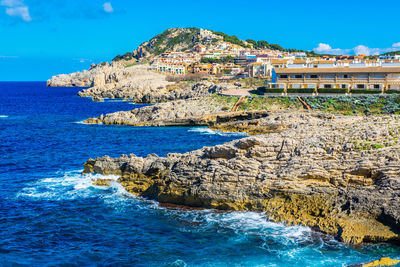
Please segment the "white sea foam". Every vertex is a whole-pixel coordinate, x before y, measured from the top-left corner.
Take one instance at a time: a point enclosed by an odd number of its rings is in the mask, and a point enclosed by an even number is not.
[[[310,228],[302,226],[287,226],[282,223],[277,223],[270,221],[266,215],[262,213],[252,212],[216,212],[212,210],[200,210],[188,212],[185,210],[171,210],[167,208],[157,207],[160,209],[164,209],[167,214],[180,220],[189,221],[202,225],[203,228],[214,228],[216,227],[226,229],[233,231],[238,235],[242,234],[271,235],[289,242],[309,239],[312,232]],[[190,229],[191,232],[194,229]]]
[[[239,212],[217,213],[213,212],[205,215],[205,221],[207,226],[219,229],[216,231],[231,232],[235,233],[230,235],[229,242],[234,243],[241,244],[249,242],[256,242],[253,240],[259,240],[259,247],[270,253],[274,254],[283,259],[301,259],[307,251],[314,251],[313,253],[321,254],[318,244],[323,244],[322,235],[314,232],[310,228],[302,226],[287,226],[282,223],[277,223],[270,221],[266,215],[262,213],[250,212]]]
[[[82,124],[86,125],[88,124],[84,122],[84,120],[80,121],[72,122],[75,124]]]
[[[123,187],[116,182],[118,178],[117,176],[113,176],[91,175],[91,174],[82,176],[80,171],[73,171],[69,172],[66,172],[58,177],[44,178],[29,184],[18,193],[16,197],[24,197],[38,200],[42,199],[59,201],[64,200],[70,200],[78,198],[88,198],[100,193],[99,197],[120,196],[128,194]],[[111,187],[99,186],[94,186],[92,182],[99,178],[107,179],[111,180]],[[107,190],[109,194],[100,194]]]
[[[208,128],[202,127],[195,127],[197,128],[192,128],[187,131],[190,132],[194,132],[199,133],[205,135],[211,135],[230,136],[234,136],[243,137],[248,135],[246,133],[238,132],[226,132],[216,131]]]
[[[213,221],[222,224],[226,227],[239,231],[253,232],[253,231],[258,233],[263,232],[269,232],[272,230],[278,232],[280,236],[283,236],[289,238],[298,238],[310,233],[310,229],[307,227],[298,226],[288,227],[281,223],[276,223],[269,220],[267,216],[261,213],[251,212],[232,212],[228,213],[222,213],[210,214],[206,217],[207,221],[211,222]]]
[[[82,121],[79,121],[73,122],[74,124],[87,125],[94,125],[91,123],[85,123],[83,119]],[[101,122],[99,123],[95,123],[95,125],[103,125],[103,123]]]
[[[176,267],[186,267],[187,265],[185,261],[179,259],[170,264],[167,266]]]
[[[8,118],[10,116],[6,115],[0,115],[0,118]]]
[[[212,210],[198,210],[172,209],[159,206],[156,201],[142,201],[128,193],[117,181],[118,176],[87,175],[81,176],[81,170],[68,172],[60,173],[59,176],[41,179],[27,185],[17,194],[18,198],[29,199],[33,201],[40,200],[62,201],[80,199],[87,199],[95,197],[103,200],[105,205],[119,212],[135,212],[139,214],[154,213],[153,216],[164,216],[172,223],[176,222],[180,232],[187,232],[193,234],[213,233],[227,236],[226,242],[240,246],[256,243],[259,248],[265,250],[268,254],[272,254],[281,259],[286,259],[291,261],[300,260],[308,253],[322,256],[318,243],[323,243],[318,234],[312,232],[310,228],[301,226],[285,226],[284,224],[271,222],[265,214],[253,212],[216,212]],[[111,180],[111,187],[93,185],[93,180],[100,178]],[[184,261],[176,261],[174,266],[186,266]]]
[[[213,232],[230,236],[227,241],[229,244],[237,244],[238,246],[255,242],[259,243],[258,247],[283,259],[292,259],[301,258],[303,253],[310,250],[317,250],[316,254],[320,252],[315,244],[322,243],[322,235],[314,232],[310,228],[302,226],[287,226],[282,223],[277,223],[270,221],[266,215],[262,213],[250,212],[216,212],[212,210],[200,210],[196,211],[176,210],[171,210],[164,207],[166,216],[173,220],[184,222],[179,230],[183,232],[203,234]],[[308,246],[312,243],[312,247]]]

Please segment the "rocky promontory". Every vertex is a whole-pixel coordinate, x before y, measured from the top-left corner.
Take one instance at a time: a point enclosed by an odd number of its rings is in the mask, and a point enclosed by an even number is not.
[[[94,66],[88,71],[79,72],[66,75],[64,74],[52,77],[52,79],[47,82],[47,86],[54,87],[69,87],[73,86],[84,87],[90,87],[79,92],[78,95],[82,97],[91,97],[95,100],[99,100],[107,98],[129,99],[137,103],[154,103],[170,101],[178,99],[186,99],[210,95],[233,86],[228,84],[221,84],[217,85],[211,82],[206,81],[194,83],[187,83],[183,82],[179,83],[169,81],[167,76],[150,70],[150,65],[138,65],[127,67],[122,64],[113,62],[112,64],[107,63],[98,66]]]
[[[258,106],[247,109],[239,109],[242,105],[246,104],[246,100],[242,102],[238,97],[225,97],[214,95],[205,97],[193,98],[186,100],[179,100],[156,104],[129,111],[122,111],[98,116],[100,117],[86,119],[84,122],[90,124],[122,125],[137,126],[207,126],[213,129],[223,131],[227,131],[246,132],[252,134],[268,133],[272,131],[278,131],[284,129],[285,125],[272,119],[269,114],[272,110],[275,112],[279,111],[284,112],[283,106],[270,104],[268,109],[262,109]]]
[[[97,64],[92,64],[89,70],[85,70],[69,74],[62,74],[54,76],[47,81],[47,87],[83,87],[100,86],[106,83],[114,83],[125,77],[128,73],[124,72],[125,65],[117,62],[110,63],[106,62],[95,65]]]
[[[88,160],[84,166],[84,173],[114,174],[120,176],[119,181],[129,193],[166,203],[179,204],[193,207],[212,208],[224,210],[242,210],[266,212],[272,220],[294,225],[301,224],[335,236],[342,241],[354,244],[365,242],[399,241],[400,225],[400,212],[398,208],[400,201],[400,147],[399,143],[400,125],[399,117],[394,115],[374,117],[330,115],[325,113],[295,112],[271,112],[264,117],[256,120],[263,120],[265,125],[272,124],[281,126],[275,131],[271,128],[270,133],[246,138],[221,145],[201,149],[183,154],[169,154],[165,157],[159,157],[153,154],[143,158],[133,155],[116,158],[105,157]]]

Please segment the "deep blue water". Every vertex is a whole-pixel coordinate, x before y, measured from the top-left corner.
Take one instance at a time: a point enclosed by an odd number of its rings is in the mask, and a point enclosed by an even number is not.
[[[89,99],[76,97],[79,88],[46,88],[44,83],[0,83],[0,266],[30,265],[34,266],[239,266],[339,266],[372,260],[383,256],[400,257],[400,248],[388,245],[374,245],[362,247],[350,247],[311,231],[305,227],[287,227],[281,224],[271,223],[263,214],[238,212],[225,213],[206,210],[192,211],[159,207],[156,202],[139,200],[129,195],[115,182],[111,188],[92,187],[91,176],[81,176],[82,166],[87,159],[105,155],[116,156],[133,153],[142,156],[153,153],[163,156],[170,152],[184,152],[229,141],[239,137],[233,134],[221,134],[202,128],[142,128],[119,126],[87,125],[78,122],[88,117],[121,110],[130,110],[141,106],[119,101],[93,102]]]

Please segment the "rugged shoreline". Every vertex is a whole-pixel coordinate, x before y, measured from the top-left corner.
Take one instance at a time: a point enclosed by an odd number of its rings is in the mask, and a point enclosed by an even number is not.
[[[294,98],[253,98],[221,97],[214,94],[223,88],[208,82],[193,84],[177,84],[166,81],[163,75],[151,73],[142,65],[121,70],[120,66],[106,65],[100,67],[92,81],[92,87],[79,92],[79,96],[88,96],[100,99],[104,97],[130,98],[139,103],[165,102],[134,110],[118,112],[87,119],[85,123],[100,123],[110,125],[151,126],[204,126],[223,131],[239,131],[257,135],[214,147],[208,147],[183,154],[170,154],[163,158],[153,155],[142,158],[131,155],[114,159],[107,157],[87,160],[84,173],[112,174],[120,176],[119,182],[132,194],[156,200],[162,203],[225,210],[265,211],[272,220],[292,224],[301,224],[334,236],[344,242],[355,244],[366,242],[400,242],[400,212],[396,208],[400,202],[400,144],[398,139],[400,124],[398,115],[381,115],[367,117],[353,114],[376,112],[380,114],[383,101],[393,101],[390,111],[398,110],[398,99],[394,97],[349,99],[321,102],[321,98],[308,100],[310,106],[329,110],[333,107],[347,113],[352,112],[346,116],[302,109],[302,102]],[[106,185],[107,181],[98,180],[96,184]]]
[[[183,99],[188,99],[201,97],[210,95],[234,86],[226,83],[217,84],[208,81],[190,82],[175,82],[169,81],[166,75],[149,70],[150,66],[142,64],[128,67],[120,63],[113,63],[111,64],[107,63],[100,65],[93,65],[89,71],[78,72],[67,75],[65,74],[55,76],[46,82],[48,87],[89,87],[78,92],[78,95],[82,97],[90,97],[96,101],[100,101],[106,98],[128,99],[136,103],[157,103]]]
[[[207,126],[214,130],[229,132],[245,132],[249,134],[259,134],[282,131],[288,126],[281,123],[270,118],[270,114],[274,112],[286,112],[287,108],[278,103],[269,103],[269,109],[264,109],[260,106],[248,109],[240,109],[238,104],[245,104],[245,101],[241,101],[238,97],[224,97],[216,95],[211,96],[173,101],[153,105],[130,111],[122,111],[99,116],[99,117],[86,119],[84,123],[93,124],[120,125],[137,126],[155,126],[159,127],[172,126]],[[298,107],[299,104],[290,104],[294,107]],[[279,98],[273,102],[281,101]],[[304,112],[297,109],[298,112]]]
[[[279,129],[271,129],[268,134],[250,137],[213,147],[209,147],[183,154],[170,154],[163,158],[152,155],[142,158],[131,155],[114,159],[107,157],[88,160],[85,164],[85,173],[111,174],[120,176],[119,182],[131,193],[166,203],[225,210],[245,210],[266,212],[271,219],[292,224],[302,224],[335,236],[340,240],[348,243],[357,244],[363,242],[399,242],[400,224],[400,213],[397,209],[400,198],[400,147],[398,140],[400,125],[398,116],[363,117],[357,116],[333,116],[326,114],[287,111],[270,113],[260,119],[254,119],[265,125],[273,123],[280,125]]]

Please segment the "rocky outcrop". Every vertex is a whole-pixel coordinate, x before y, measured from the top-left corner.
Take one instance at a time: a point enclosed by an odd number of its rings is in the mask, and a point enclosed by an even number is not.
[[[94,65],[87,71],[78,72],[67,75],[64,74],[55,76],[47,82],[47,86],[67,87],[71,86],[86,87],[92,87],[79,92],[79,95],[83,97],[94,97],[123,98],[129,96],[129,91],[133,96],[134,91],[165,90],[166,86],[175,83],[170,83],[165,80],[165,75],[150,71],[148,65],[139,65],[127,67],[121,63],[113,62],[113,64],[105,63],[98,65]]]
[[[72,73],[67,75],[68,74],[62,74],[55,76],[54,76],[49,80],[47,82],[47,86],[50,87],[88,87],[92,85],[93,81],[93,77],[90,71],[84,70],[85,71]]]
[[[162,158],[152,154],[144,158],[133,155],[116,158],[105,157],[88,160],[84,165],[84,173],[112,174],[120,176],[119,181],[130,193],[143,197],[154,199],[162,203],[182,204],[188,206],[220,209],[225,210],[247,210],[265,212],[273,221],[282,221],[288,224],[302,224],[335,236],[342,241],[355,244],[363,242],[399,241],[400,225],[400,147],[398,141],[400,130],[400,123],[397,116],[372,117],[346,117],[318,114],[285,112],[271,114],[261,120],[278,123],[283,126],[278,132],[250,137],[213,147],[209,147],[183,154],[170,154]]]
[[[148,65],[138,65],[130,67],[125,67],[117,64],[106,66],[101,68],[101,72],[93,73],[93,80],[92,87],[83,90],[78,93],[79,96],[84,97],[116,98],[128,98],[136,100],[138,102],[142,102],[142,98],[146,95],[157,96],[165,94],[169,85],[171,86],[174,84],[165,80],[166,76],[155,72],[150,71]]]
[[[105,80],[107,76],[108,81],[115,81],[119,77],[118,73],[125,67],[119,63],[113,62],[112,64],[108,63],[103,63],[96,65],[92,64],[89,70],[86,70],[69,74],[62,74],[54,76],[47,81],[47,87],[83,87],[100,86],[105,84]]]
[[[378,260],[373,261],[365,264],[361,264],[357,266],[366,267],[370,267],[387,266],[392,266],[396,265],[400,263],[400,260],[388,258],[389,257],[385,257]]]
[[[276,122],[275,118],[269,117],[269,111],[261,109],[231,112],[234,106],[237,98],[225,98],[224,101],[214,95],[208,97],[194,98],[187,100],[180,100],[148,106],[130,111],[124,111],[107,114],[85,120],[85,123],[92,124],[120,125],[139,126],[207,126],[213,129],[228,132],[245,132],[251,134],[259,134],[273,132],[278,132],[293,124],[293,121],[284,125],[280,121]],[[227,102],[226,99],[232,99]]]
[[[208,82],[197,83],[193,85],[189,84],[178,84],[166,82],[164,77],[162,75],[158,77],[153,77],[155,73],[151,72],[149,77],[144,73],[136,75],[126,79],[119,83],[113,84],[108,84],[101,86],[97,86],[80,91],[79,95],[83,97],[117,98],[124,99],[129,99],[136,103],[157,103],[176,100],[179,99],[187,99],[210,95],[220,91],[225,87]]]
[[[149,65],[138,65],[127,67],[119,63],[107,64],[101,66],[97,66],[92,68],[88,71],[79,72],[68,75],[63,74],[54,77],[46,83],[48,86],[57,87],[68,87],[72,86],[85,87],[90,87],[79,92],[78,95],[82,97],[90,97],[96,100],[107,98],[129,99],[137,103],[154,103],[170,101],[178,99],[186,99],[210,95],[232,86],[228,84],[216,85],[210,82],[203,82],[194,84],[170,82],[166,80],[166,75],[149,70]]]
[[[84,121],[87,123],[95,123],[112,124],[138,126],[161,126],[184,125],[191,125],[202,124],[206,125],[206,116],[210,116],[212,114],[222,114],[231,108],[231,103],[225,106],[218,102],[218,99],[214,99],[213,97],[204,97],[206,98],[201,98],[185,100],[180,100],[163,103],[132,110],[133,111],[124,111],[107,114],[104,116],[102,115],[96,118],[91,118]]]

